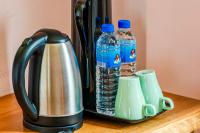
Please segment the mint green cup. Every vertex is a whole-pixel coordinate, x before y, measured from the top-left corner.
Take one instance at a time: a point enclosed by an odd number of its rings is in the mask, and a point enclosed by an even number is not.
[[[156,113],[158,113],[164,110],[172,110],[174,108],[174,104],[172,100],[170,98],[166,97],[164,97],[161,89],[157,79],[156,74],[154,70],[144,70],[136,72],[136,75],[140,78],[140,82],[143,94],[145,98],[146,103],[154,105],[156,109]]]
[[[119,80],[118,90],[116,98],[115,107],[115,115],[116,117],[131,120],[138,120],[142,119],[147,116],[152,116],[156,115],[156,110],[154,106],[155,105],[147,104],[146,105],[145,100],[141,89],[139,77],[132,76],[134,77],[120,77]]]

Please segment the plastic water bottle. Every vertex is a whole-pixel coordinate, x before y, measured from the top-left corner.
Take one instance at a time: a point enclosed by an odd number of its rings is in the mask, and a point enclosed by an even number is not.
[[[117,33],[117,41],[120,46],[121,52],[121,66],[120,75],[123,76],[133,76],[136,71],[136,41],[135,37],[131,32],[131,24],[129,20],[119,20],[118,23],[118,27],[119,29]]]
[[[114,34],[114,26],[111,24],[103,24],[101,29],[103,33],[102,34],[97,41],[96,52],[96,109],[98,113],[101,113],[107,115],[114,115],[115,109],[114,111],[115,105],[115,101],[118,88],[118,82],[120,74],[121,59],[120,58],[120,47],[118,43],[117,45],[117,41],[116,38]]]

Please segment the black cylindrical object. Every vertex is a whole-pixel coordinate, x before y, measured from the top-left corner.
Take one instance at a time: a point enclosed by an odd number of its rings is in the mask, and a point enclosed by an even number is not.
[[[96,110],[96,91],[95,84],[96,65],[96,42],[97,38],[101,35],[101,25],[104,23],[111,23],[112,21],[112,11],[111,0],[72,0],[72,32],[74,48],[79,61],[81,73],[82,80],[83,96],[83,101],[85,110],[97,111]]]

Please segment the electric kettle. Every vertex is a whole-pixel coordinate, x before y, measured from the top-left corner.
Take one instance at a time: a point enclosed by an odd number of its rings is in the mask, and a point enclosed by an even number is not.
[[[82,90],[81,81],[78,63],[69,38],[68,36],[56,30],[50,29],[42,29],[37,32],[31,37],[24,40],[23,44],[21,45],[16,54],[13,65],[12,77],[14,92],[18,102],[21,107],[23,111],[23,123],[25,127],[38,131],[43,132],[49,132],[47,133],[65,131],[71,132],[81,127],[83,119],[82,118],[83,111],[82,98]],[[28,64],[29,63],[28,95],[27,96],[25,85],[25,70]]]

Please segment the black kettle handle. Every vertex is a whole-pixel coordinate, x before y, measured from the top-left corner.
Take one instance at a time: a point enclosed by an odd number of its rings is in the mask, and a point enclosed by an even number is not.
[[[24,112],[28,115],[34,120],[36,120],[38,117],[38,112],[34,104],[32,104],[32,103],[28,97],[25,87],[25,70],[30,59],[34,52],[36,52],[41,46],[45,45],[45,43],[47,40],[47,34],[43,32],[38,32],[30,38],[25,39],[22,44],[19,48],[16,54],[13,65],[12,72],[12,79],[14,91],[16,98],[21,107],[23,111]]]

